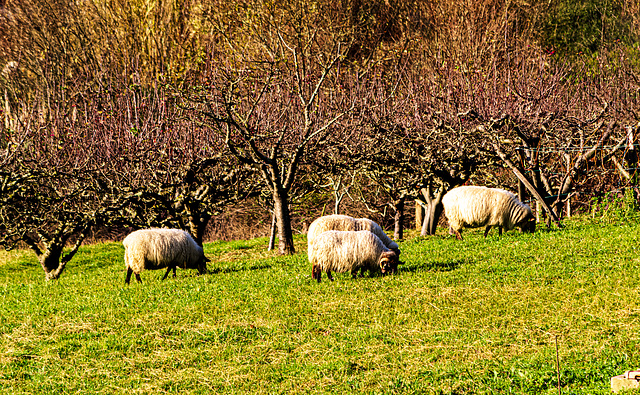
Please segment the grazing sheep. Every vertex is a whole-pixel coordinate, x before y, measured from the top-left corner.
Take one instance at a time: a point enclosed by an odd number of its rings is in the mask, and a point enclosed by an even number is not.
[[[462,240],[461,231],[463,227],[471,228],[486,227],[484,235],[486,237],[491,227],[498,226],[500,236],[503,228],[508,231],[517,226],[524,232],[533,232],[535,228],[535,219],[529,206],[523,203],[512,193],[501,189],[476,186],[462,186],[451,190],[442,199],[446,216],[450,225],[450,233],[455,234],[458,239]]]
[[[384,274],[396,271],[399,262],[397,254],[386,247],[382,241],[373,233],[367,230],[353,231],[343,231],[329,230],[317,236],[314,242],[310,247],[308,253],[309,260],[312,264],[312,277],[320,283],[322,272],[326,270],[329,280],[334,281],[330,271],[341,272],[350,271],[354,279],[359,269],[362,277],[366,269],[372,272],[379,270]]]
[[[307,235],[309,250],[317,237],[324,232],[329,230],[352,231],[368,230],[376,235],[384,244],[387,248],[395,252],[399,258],[400,251],[397,243],[390,239],[378,224],[370,219],[364,218],[357,219],[346,215],[330,215],[317,218],[309,227]]]
[[[189,233],[178,229],[146,229],[133,232],[123,240],[125,251],[124,259],[127,272],[125,283],[129,284],[132,273],[135,273],[136,280],[141,283],[140,272],[144,270],[154,270],[168,268],[162,280],[166,278],[171,270],[173,270],[173,276],[176,277],[176,267],[187,269],[197,269],[201,275],[207,271],[206,264],[209,260],[205,256],[202,248],[197,244]]]

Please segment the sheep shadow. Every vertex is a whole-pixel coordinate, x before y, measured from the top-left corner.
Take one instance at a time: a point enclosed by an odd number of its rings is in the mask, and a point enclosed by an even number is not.
[[[420,271],[439,272],[449,272],[455,270],[464,263],[468,262],[464,260],[452,260],[454,261],[436,262],[426,262],[420,265],[420,264],[403,267],[398,272],[416,272]]]
[[[256,265],[248,267],[228,267],[208,268],[207,273],[208,275],[217,274],[221,274],[238,272],[247,271],[262,270],[269,269],[273,266],[265,263],[260,265]]]

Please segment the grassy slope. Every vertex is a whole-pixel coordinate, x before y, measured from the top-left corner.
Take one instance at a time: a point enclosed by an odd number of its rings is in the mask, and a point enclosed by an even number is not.
[[[348,275],[338,275],[335,282],[312,283],[303,236],[296,240],[299,253],[287,258],[265,252],[266,239],[205,245],[213,273],[197,277],[194,271],[178,271],[178,278],[161,282],[162,271],[142,273],[143,285],[124,286],[123,249],[119,242],[83,247],[58,282],[46,283],[33,255],[27,251],[0,253],[0,391],[40,393],[178,393],[351,393],[503,393],[558,394],[556,379],[556,338],[559,350],[563,393],[586,394],[609,394],[609,377],[640,366],[640,260],[638,246],[640,224],[594,225],[575,220],[563,230],[540,231],[530,236],[511,231],[500,238],[494,233],[484,240],[480,231],[467,232],[463,243],[444,235],[428,238],[414,237],[400,244],[406,263],[399,275],[351,280]]]

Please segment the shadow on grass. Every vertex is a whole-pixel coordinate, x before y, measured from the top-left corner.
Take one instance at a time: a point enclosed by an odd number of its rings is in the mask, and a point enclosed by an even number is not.
[[[0,266],[9,270],[21,270],[30,267],[39,266],[38,258],[34,254],[32,257],[28,257],[24,256],[11,261],[3,262]]]
[[[536,228],[533,234],[540,233],[550,233],[561,232],[572,228],[570,227],[568,229],[567,224],[562,223],[562,227],[559,227],[555,224],[549,227],[545,224],[544,223],[542,224],[536,224]],[[512,232],[515,234],[524,234],[518,230],[514,230],[510,232]],[[580,226],[578,225],[573,224],[575,225],[570,225],[573,226]]]
[[[453,260],[455,261],[437,262],[426,262],[421,265],[415,265],[404,267],[402,267],[398,270],[401,272],[416,272],[420,271],[443,272],[447,272],[455,270],[461,265],[468,262],[463,260]]]
[[[245,271],[249,271],[269,269],[273,266],[272,265],[265,264],[261,265],[257,265],[248,267],[228,267],[220,268],[208,269],[207,274],[214,274],[229,273]]]

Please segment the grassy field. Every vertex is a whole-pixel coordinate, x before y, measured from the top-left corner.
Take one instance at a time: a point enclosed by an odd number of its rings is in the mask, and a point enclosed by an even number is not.
[[[0,253],[0,392],[5,393],[301,393],[458,394],[558,394],[556,345],[559,358],[560,385],[564,394],[610,394],[609,377],[640,367],[640,226],[639,222],[591,223],[586,220],[571,220],[564,229],[541,230],[530,236],[508,231],[501,239],[494,230],[486,240],[479,231],[467,231],[463,242],[444,234],[428,238],[412,236],[400,243],[405,264],[397,275],[353,280],[346,274],[337,274],[335,283],[311,281],[304,236],[296,238],[298,254],[285,258],[266,251],[267,239],[205,244],[205,252],[211,259],[209,275],[198,276],[195,271],[178,271],[178,278],[160,281],[164,271],[142,272],[143,284],[124,285],[123,246],[116,242],[83,247],[58,282],[46,282],[33,254],[28,251]]]

